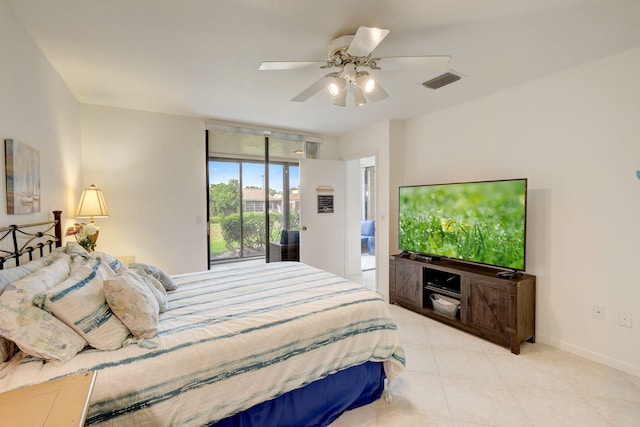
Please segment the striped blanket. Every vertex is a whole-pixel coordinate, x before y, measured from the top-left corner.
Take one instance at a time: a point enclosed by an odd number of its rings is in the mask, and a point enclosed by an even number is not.
[[[246,267],[241,263],[208,271],[174,276],[179,289],[169,293],[169,309],[161,315],[158,334],[153,340],[159,345],[151,349],[133,344],[114,351],[86,349],[65,364],[46,363],[31,357],[18,355],[0,367],[0,392],[87,370],[97,370],[98,374],[90,403],[87,425],[105,425],[148,426],[171,425],[199,426],[216,421],[346,368],[370,361],[383,362],[387,377],[391,380],[404,368],[404,356],[395,323],[385,302],[375,293],[335,275],[298,263],[285,262]]]

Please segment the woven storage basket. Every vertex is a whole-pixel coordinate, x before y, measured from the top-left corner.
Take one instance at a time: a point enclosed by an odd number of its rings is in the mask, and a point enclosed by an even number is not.
[[[433,293],[430,296],[434,310],[439,314],[449,317],[455,317],[460,306],[460,301],[458,300],[441,295]]]

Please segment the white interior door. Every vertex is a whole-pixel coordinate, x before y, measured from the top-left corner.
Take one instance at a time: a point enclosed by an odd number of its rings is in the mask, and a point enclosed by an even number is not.
[[[301,262],[314,266],[344,277],[345,271],[345,167],[343,161],[300,159],[300,193],[301,207],[300,258]]]

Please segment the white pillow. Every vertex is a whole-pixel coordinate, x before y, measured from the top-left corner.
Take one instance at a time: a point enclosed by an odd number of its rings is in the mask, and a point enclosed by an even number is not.
[[[157,301],[151,290],[137,274],[127,269],[122,271],[115,276],[104,280],[103,285],[104,292],[108,305],[115,314],[131,332],[135,338],[151,338],[157,334],[159,306]]]
[[[46,256],[26,263],[19,266],[0,270],[0,295],[6,287],[6,286],[22,278],[23,278],[39,269],[44,267],[50,264],[60,256],[61,251],[55,251]]]
[[[86,345],[86,341],[69,327],[46,311],[33,305],[33,298],[39,293],[46,291],[66,279],[69,273],[69,257],[65,256],[55,261],[50,265],[40,269],[28,276],[9,285],[0,297],[0,335],[14,342],[25,353],[39,358],[64,362],[69,360]]]
[[[68,241],[65,247],[65,250],[67,254],[71,255],[72,259],[74,259],[79,256],[83,258],[88,259],[90,255],[78,242]]]
[[[104,265],[99,257],[98,259],[79,261],[75,258],[72,264],[69,278],[44,294],[39,296],[37,300],[41,304],[57,318],[73,329],[85,339],[92,347],[102,350],[113,350],[121,347],[129,335],[129,331],[114,314],[109,307],[106,301],[103,290],[103,281],[113,275],[109,267]]]
[[[162,313],[166,311],[168,305],[168,301],[167,292],[161,282],[151,275],[142,270],[129,270],[136,273],[143,281],[149,288],[155,297],[158,303],[159,307],[159,312]]]
[[[137,263],[130,263],[129,266],[130,268],[142,270],[149,274],[150,274],[162,283],[166,291],[170,291],[178,289],[176,283],[172,280],[170,276],[166,274],[163,270],[156,266],[149,264],[135,262]]]
[[[92,258],[101,258],[115,273],[119,272],[123,268],[127,267],[115,257],[109,254],[102,252],[98,252],[96,251],[91,254]]]
[[[37,270],[50,264],[54,259],[51,254],[48,256],[34,260],[22,265],[15,267],[0,270],[0,296],[6,287],[10,284],[23,278]],[[0,337],[0,362],[7,361],[17,350],[15,343]]]

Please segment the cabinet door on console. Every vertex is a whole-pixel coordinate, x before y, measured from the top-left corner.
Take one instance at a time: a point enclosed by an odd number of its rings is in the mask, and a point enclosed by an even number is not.
[[[464,294],[468,295],[466,311],[463,321],[469,325],[482,330],[498,337],[503,338],[507,341],[510,339],[510,335],[514,330],[512,326],[513,307],[511,294],[509,286],[493,281],[486,281],[468,278],[463,278]]]
[[[422,265],[416,262],[400,260],[396,259],[395,266],[395,293],[396,299],[408,304],[417,310],[422,310]]]

